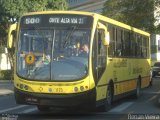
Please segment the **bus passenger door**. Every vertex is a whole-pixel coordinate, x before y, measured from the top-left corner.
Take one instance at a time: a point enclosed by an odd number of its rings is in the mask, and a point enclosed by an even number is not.
[[[94,62],[92,63],[93,69],[93,73],[96,84],[97,84],[99,80],[104,72],[106,67],[106,61],[107,51],[107,47],[103,44],[103,40],[104,30],[98,29],[97,29],[95,33],[93,45],[92,61]]]

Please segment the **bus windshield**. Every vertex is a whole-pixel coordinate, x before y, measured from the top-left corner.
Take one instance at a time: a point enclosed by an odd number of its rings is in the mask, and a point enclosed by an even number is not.
[[[80,79],[88,74],[88,67],[89,49],[89,45],[91,29],[89,28],[79,28],[76,26],[71,26],[67,27],[57,27],[50,29],[43,28],[31,29],[21,29],[20,32],[18,44],[17,61],[17,71],[18,75],[24,78],[31,80],[53,81],[72,81]]]

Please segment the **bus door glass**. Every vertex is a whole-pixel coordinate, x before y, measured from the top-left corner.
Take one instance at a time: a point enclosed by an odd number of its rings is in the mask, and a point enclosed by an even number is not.
[[[95,38],[93,44],[93,45],[92,62],[93,60],[92,64],[93,68],[93,74],[96,81],[97,83],[98,81],[104,72],[104,71],[106,67],[106,63],[107,49],[105,45],[104,46],[103,42],[102,38],[104,33],[105,34],[103,30],[99,29],[97,29],[95,33]]]

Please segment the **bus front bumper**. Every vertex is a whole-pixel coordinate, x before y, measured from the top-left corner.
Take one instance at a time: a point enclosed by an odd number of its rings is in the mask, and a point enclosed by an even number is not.
[[[50,106],[61,107],[74,107],[78,106],[80,107],[84,106],[86,107],[95,106],[96,97],[95,90],[95,89],[85,92],[81,93],[69,94],[51,94],[33,93],[22,91],[16,88],[14,88],[14,92],[17,105],[18,104],[23,104],[40,105]]]

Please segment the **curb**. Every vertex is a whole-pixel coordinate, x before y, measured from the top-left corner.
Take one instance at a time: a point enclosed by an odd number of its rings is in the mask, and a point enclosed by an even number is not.
[[[0,80],[0,82],[13,82],[13,80]]]
[[[7,89],[0,89],[0,96],[9,95],[15,93],[11,90]]]

